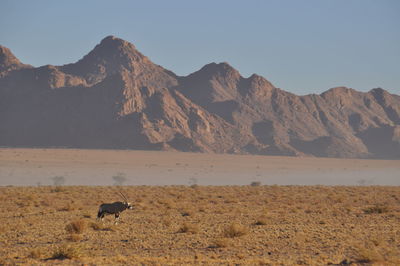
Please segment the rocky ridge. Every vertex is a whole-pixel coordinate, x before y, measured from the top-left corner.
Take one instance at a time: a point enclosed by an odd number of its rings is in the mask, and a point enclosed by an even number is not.
[[[48,65],[36,68],[22,64],[6,47],[0,47],[0,145],[16,147],[58,147],[163,150],[226,153],[244,153],[269,155],[309,156],[359,158],[400,158],[400,97],[378,88],[365,93],[344,87],[333,88],[319,95],[315,94],[298,96],[277,88],[264,78],[255,74],[247,78],[241,76],[239,72],[227,63],[211,63],[184,78],[152,62],[138,51],[133,44],[109,35],[78,62],[61,66]]]

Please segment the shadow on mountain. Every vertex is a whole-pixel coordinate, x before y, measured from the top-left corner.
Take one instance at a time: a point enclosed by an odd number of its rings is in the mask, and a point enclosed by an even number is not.
[[[170,146],[177,150],[189,152],[200,152],[201,150],[194,142],[193,140],[182,135],[183,134],[176,133],[173,139],[167,143],[170,145]]]
[[[327,136],[323,136],[316,139],[310,141],[306,141],[297,139],[293,139],[290,141],[290,145],[294,147],[296,149],[304,153],[313,155],[314,156],[324,156],[326,153],[326,151],[330,145],[331,145],[332,141],[331,137]]]
[[[218,102],[210,103],[207,109],[208,111],[215,114],[219,116],[229,123],[234,124],[233,112],[238,109],[239,105],[236,101],[232,100],[229,101]]]
[[[273,122],[271,121],[261,121],[263,122],[258,122],[253,124],[252,130],[253,134],[259,142],[265,144],[269,145],[274,143],[274,136],[273,138],[274,129]]]
[[[363,143],[367,146],[369,151],[374,158],[387,159],[396,159],[400,158],[400,132],[399,127],[384,126],[379,128],[370,128],[356,135],[363,141]]]

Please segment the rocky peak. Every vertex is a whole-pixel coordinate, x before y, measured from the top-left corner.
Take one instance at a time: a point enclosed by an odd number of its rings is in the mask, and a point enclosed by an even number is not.
[[[342,86],[338,87],[331,88],[323,93],[322,94],[321,96],[330,96],[335,95],[333,96],[346,95],[351,94],[352,91],[354,91],[353,89]]]
[[[192,74],[200,75],[209,79],[211,79],[215,77],[219,77],[230,78],[228,77],[238,78],[240,77],[240,73],[230,65],[228,63],[224,62],[218,63],[213,62],[208,64],[203,67],[198,71]]]
[[[12,70],[19,69],[25,67],[30,67],[27,65],[25,65],[20,62],[13,54],[8,48],[0,45],[0,72],[4,72]]]
[[[181,79],[180,85],[180,89],[183,94],[202,106],[205,106],[213,102],[217,102],[235,99],[237,92],[237,87],[239,82],[242,78],[239,72],[227,63],[214,63],[214,62],[206,65],[199,70]]]
[[[61,67],[62,71],[70,74],[83,76],[89,83],[95,83],[104,79],[105,76],[114,74],[123,71],[124,69],[134,73],[136,69],[141,67],[138,65],[152,64],[150,60],[149,60],[137,50],[133,44],[113,36],[107,36],[89,53],[76,63],[67,65]]]
[[[256,74],[252,74],[247,80],[249,81],[252,87],[260,88],[269,89],[269,90],[274,88],[273,84],[263,77]]]
[[[346,103],[351,104],[351,100],[356,92],[355,90],[343,86],[341,87],[336,87],[332,88],[327,91],[323,92],[321,95],[322,98],[329,102],[333,102],[340,101],[342,105]]]
[[[107,36],[86,56],[91,57],[96,57],[106,61],[110,61],[119,60],[123,59],[124,57],[128,57],[128,59],[135,61],[139,61],[145,58],[136,48],[133,44],[116,37],[112,36]]]

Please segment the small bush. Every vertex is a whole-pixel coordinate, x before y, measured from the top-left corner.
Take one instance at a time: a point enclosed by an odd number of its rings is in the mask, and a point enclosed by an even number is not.
[[[181,211],[181,215],[184,217],[189,216],[194,216],[195,212],[193,209],[186,209]]]
[[[257,225],[266,225],[267,223],[268,222],[266,217],[264,216],[262,216],[258,218],[254,224]]]
[[[170,218],[164,218],[162,221],[163,224],[168,227],[171,226],[173,220]]]
[[[39,258],[43,257],[43,251],[41,249],[37,248],[32,250],[31,250],[28,256],[30,258],[37,259],[41,259]]]
[[[86,227],[86,222],[83,220],[76,220],[78,221],[74,221],[67,225],[66,224],[66,228],[65,228],[67,232],[72,233],[80,234],[83,233]]]
[[[61,176],[55,176],[50,179],[53,181],[54,186],[58,187],[62,186],[65,182],[65,177]]]
[[[374,248],[357,247],[357,255],[356,262],[361,263],[372,263],[383,262],[384,260],[383,256]]]
[[[57,209],[59,211],[72,211],[76,209],[76,206],[74,204],[70,203],[67,204],[67,205],[61,208]]]
[[[243,236],[244,235],[248,233],[248,232],[247,228],[240,224],[236,223],[233,223],[227,227],[224,231],[224,236],[232,238],[237,237]]]
[[[68,238],[68,240],[73,242],[77,242],[81,240],[82,240],[82,236],[81,234],[71,233]]]
[[[199,232],[199,228],[198,225],[194,224],[190,224],[186,223],[179,229],[179,233],[190,233],[195,234]]]
[[[250,185],[253,186],[261,186],[261,182],[259,181],[253,181],[253,183],[252,181]]]
[[[215,239],[213,245],[212,245],[209,247],[216,248],[224,248],[229,246],[229,240],[226,238],[217,238],[219,239]]]
[[[64,192],[66,191],[66,189],[60,186],[57,186],[51,189],[52,194],[53,193],[57,193]]]
[[[370,207],[363,210],[365,212],[363,213],[370,214],[376,213],[378,214],[385,213],[389,211],[389,208],[386,206],[377,204],[374,206]]]
[[[77,258],[81,256],[81,249],[75,246],[62,245],[62,246],[56,248],[52,254],[51,258],[49,259],[55,259],[60,260]]]
[[[125,173],[117,173],[117,174],[112,177],[112,178],[114,181],[114,185],[117,186],[122,186],[127,180]]]

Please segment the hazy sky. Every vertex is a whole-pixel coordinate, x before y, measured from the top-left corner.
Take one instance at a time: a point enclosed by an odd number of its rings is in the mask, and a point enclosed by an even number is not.
[[[23,62],[37,66],[48,64],[60,65],[76,61],[86,54],[105,36],[114,35],[133,43],[137,48],[154,62],[181,75],[186,75],[211,62],[228,62],[246,77],[254,73],[262,75],[278,87],[299,94],[317,93],[336,86],[347,86],[364,92],[379,86],[400,95],[400,0],[296,0],[254,1],[214,0],[191,1],[187,0],[133,1],[66,1],[42,0],[34,1],[0,0],[0,44],[9,48]]]

